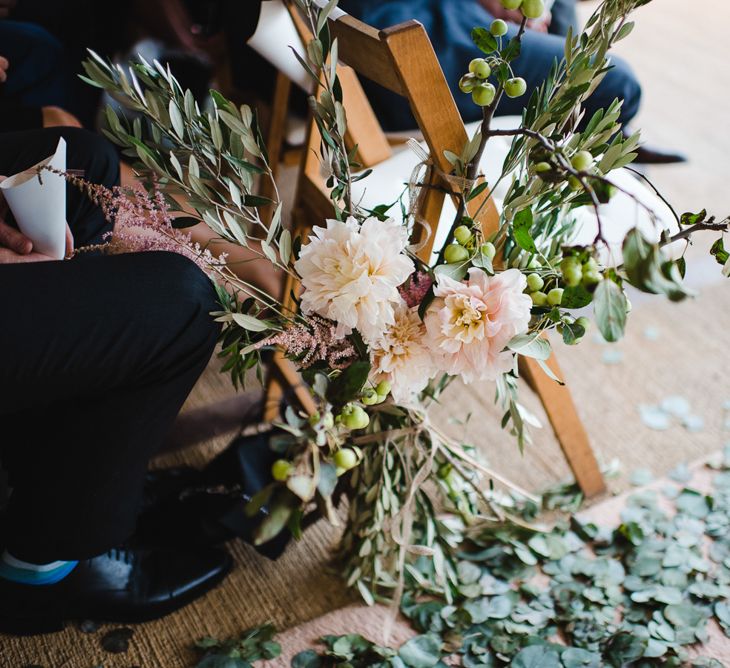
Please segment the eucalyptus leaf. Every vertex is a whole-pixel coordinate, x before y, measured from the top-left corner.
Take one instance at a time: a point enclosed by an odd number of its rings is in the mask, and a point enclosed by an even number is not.
[[[612,281],[607,279],[600,282],[594,295],[594,307],[597,324],[601,333],[606,341],[615,342],[623,337],[626,320],[627,302],[623,291]]]
[[[557,651],[548,647],[540,645],[532,645],[524,648],[515,656],[511,663],[512,668],[561,668],[560,656]]]
[[[441,656],[441,650],[442,642],[436,635],[430,634],[424,634],[411,639],[400,648],[398,655],[403,662],[410,668],[432,668],[439,663]]]

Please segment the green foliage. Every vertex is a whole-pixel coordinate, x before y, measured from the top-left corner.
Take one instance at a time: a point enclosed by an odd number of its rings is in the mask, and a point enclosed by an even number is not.
[[[598,326],[605,340],[609,342],[615,342],[621,339],[623,335],[626,321],[627,303],[625,295],[620,287],[610,279],[601,281],[594,295],[594,309]]]
[[[204,654],[196,664],[196,668],[253,668],[253,662],[265,659],[273,659],[279,656],[282,648],[273,639],[276,632],[272,625],[268,624],[259,627],[248,629],[238,636],[224,641],[209,637],[203,638],[196,642],[195,648]]]
[[[572,521],[547,531],[515,523],[471,529],[470,538],[461,543],[454,591],[438,593],[433,587],[430,559],[417,560],[410,571],[401,609],[419,634],[398,650],[378,647],[358,636],[326,637],[327,650],[321,654],[334,660],[330,663],[314,663],[315,651],[305,653],[311,662],[295,666],[440,666],[456,656],[465,667],[508,666],[551,668],[650,666],[720,666],[714,659],[689,658],[687,648],[707,639],[709,620],[714,617],[730,638],[730,477],[730,450],[720,471],[714,475],[714,490],[709,496],[690,489],[667,491],[665,500],[655,491],[639,491],[630,497],[622,512],[623,523],[613,531]],[[524,500],[516,505],[519,512],[532,512]],[[567,645],[551,642],[558,633]]]
[[[636,227],[628,233],[623,243],[623,270],[632,285],[642,291],[654,294],[663,294],[673,301],[679,301],[695,293],[682,285],[681,271],[676,261],[669,260],[662,251],[658,244],[649,242]]]

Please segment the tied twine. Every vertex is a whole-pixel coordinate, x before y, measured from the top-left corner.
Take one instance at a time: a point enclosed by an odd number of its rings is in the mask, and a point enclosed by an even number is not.
[[[357,445],[367,445],[379,442],[395,441],[412,438],[416,439],[424,433],[428,434],[430,448],[423,463],[410,482],[404,503],[396,514],[386,525],[395,543],[399,546],[398,559],[398,579],[392,600],[383,627],[384,643],[388,643],[397,617],[405,586],[405,561],[408,553],[421,556],[432,556],[436,553],[432,548],[412,543],[415,498],[418,491],[428,478],[432,470],[436,455],[440,451],[456,468],[482,498],[494,514],[496,521],[503,521],[505,516],[475,481],[470,480],[467,474],[453,457],[467,464],[474,469],[539,505],[541,499],[503,477],[464,451],[460,444],[431,423],[428,414],[419,414],[419,422],[413,426],[360,436],[352,440]]]
[[[423,210],[423,200],[426,196],[430,188],[440,188],[437,184],[444,183],[448,187],[440,189],[453,193],[458,191],[465,192],[470,191],[476,184],[479,179],[472,179],[447,173],[435,165],[429,153],[424,148],[421,143],[412,138],[407,141],[408,148],[418,157],[419,161],[412,170],[408,183],[409,198],[407,219],[415,225],[421,226],[425,232],[420,242],[411,246],[412,253],[418,254],[427,244],[435,231],[427,221],[417,213]]]
[[[432,469],[438,447],[438,440],[430,437],[431,446],[425,460],[411,481],[403,504],[396,515],[387,523],[386,527],[390,532],[395,543],[399,546],[398,563],[398,579],[395,591],[383,627],[384,642],[388,644],[397,615],[404,591],[405,581],[405,561],[408,553],[424,556],[433,556],[434,550],[425,546],[412,544],[411,540],[413,529],[413,509],[416,494],[421,486],[428,478]],[[420,423],[408,428],[397,429],[370,435],[378,440],[398,440],[408,438],[416,439],[425,432],[432,434],[433,430],[427,414],[423,414]]]

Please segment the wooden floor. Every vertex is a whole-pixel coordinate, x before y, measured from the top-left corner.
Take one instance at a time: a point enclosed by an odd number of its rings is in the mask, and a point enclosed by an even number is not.
[[[708,260],[691,278],[705,289],[697,301],[675,306],[656,298],[640,303],[636,308],[626,340],[615,348],[624,357],[614,364],[605,363],[606,347],[590,339],[576,349],[560,349],[565,374],[575,391],[577,403],[602,462],[618,459],[626,472],[640,466],[662,475],[681,461],[695,459],[721,447],[730,435],[722,430],[721,403],[730,399],[727,369],[730,322],[730,281],[719,287],[719,267]],[[655,168],[649,174],[681,210],[694,210],[704,207],[719,215],[730,215],[730,132],[728,128],[730,101],[730,39],[726,34],[730,21],[730,4],[725,0],[709,0],[697,6],[684,0],[655,0],[637,12],[638,26],[618,51],[633,64],[644,86],[644,100],[637,126],[642,126],[647,141],[687,152],[692,161],[687,166]],[[243,545],[232,546],[238,566],[225,585],[206,599],[163,621],[137,628],[128,655],[111,655],[100,650],[99,634],[85,635],[73,628],[56,636],[40,639],[11,639],[0,636],[0,668],[15,668],[34,663],[48,668],[86,668],[103,664],[107,668],[182,668],[193,665],[189,647],[193,639],[202,634],[225,635],[271,619],[281,628],[293,626],[345,603],[348,599],[338,580],[327,573],[328,547],[336,534],[319,525],[277,565],[264,561]],[[568,476],[568,471],[548,431],[537,432],[535,442],[521,459],[513,443],[499,431],[492,402],[493,388],[486,385],[455,389],[442,411],[441,420],[474,409],[483,419],[471,436],[500,471],[524,486],[535,489]],[[677,425],[665,432],[650,431],[637,416],[639,403],[653,404],[672,394],[684,394],[705,421],[705,429],[694,434]],[[188,402],[191,408],[232,393],[227,384],[211,369]],[[582,16],[596,5],[594,1],[581,3]],[[626,476],[612,482],[615,489],[626,488]],[[532,397],[525,393],[526,403],[540,413]],[[202,453],[189,453],[190,460],[199,460]]]

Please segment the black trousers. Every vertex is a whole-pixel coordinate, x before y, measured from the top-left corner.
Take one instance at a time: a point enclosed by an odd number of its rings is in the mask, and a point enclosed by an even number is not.
[[[40,562],[89,558],[120,544],[133,532],[147,464],[156,451],[210,357],[219,331],[208,313],[216,308],[213,285],[194,263],[176,253],[152,252],[113,256],[81,256],[71,261],[0,265],[0,451],[12,490],[0,543],[21,559]],[[110,186],[118,179],[118,164],[113,149],[102,139],[83,130],[55,129],[0,135],[0,175],[26,168],[51,153],[61,133],[68,143],[67,167],[85,170],[87,179]],[[97,242],[108,227],[99,211],[79,193],[69,192],[68,218],[78,246]]]

